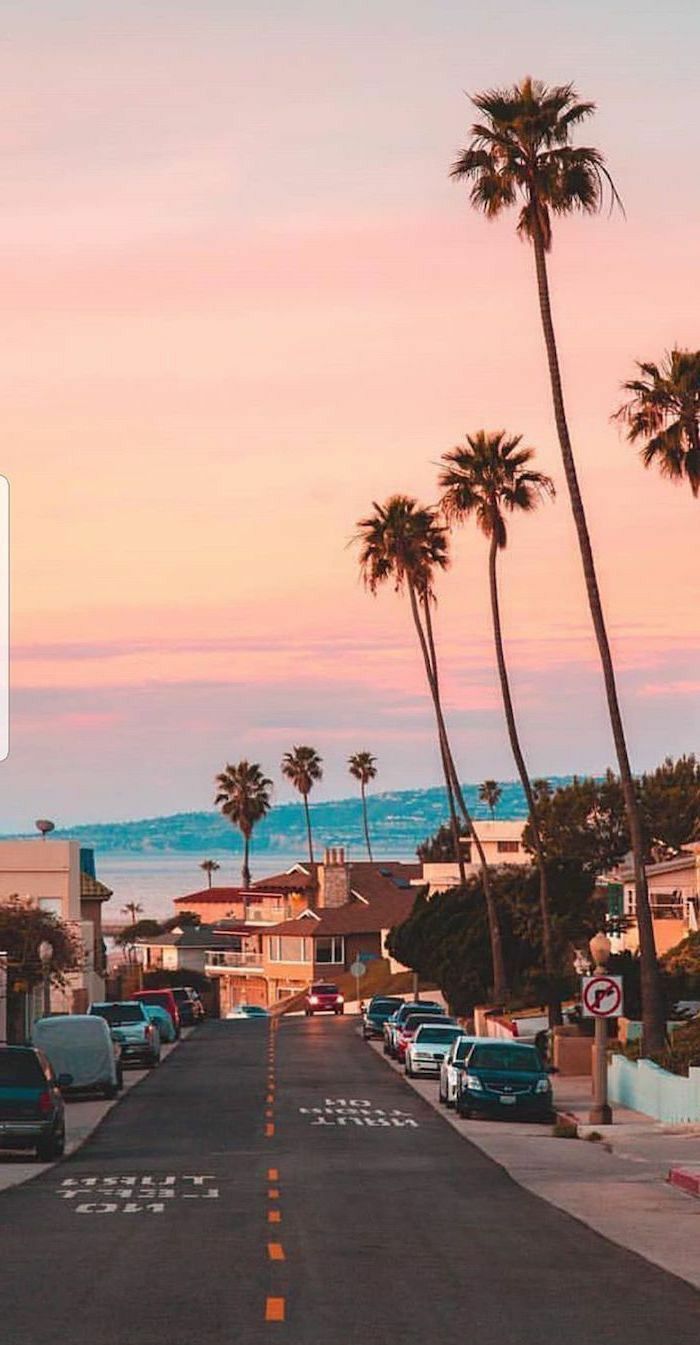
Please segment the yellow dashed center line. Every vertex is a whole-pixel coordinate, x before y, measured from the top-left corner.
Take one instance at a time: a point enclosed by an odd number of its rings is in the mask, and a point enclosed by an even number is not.
[[[268,1223],[273,1224],[279,1224],[281,1221],[281,1211],[274,1209],[268,1211]]]
[[[278,1200],[280,1195],[279,1189],[275,1187],[270,1187],[268,1190],[268,1199],[273,1200]]]
[[[269,1168],[267,1174],[268,1181],[273,1182],[277,1182],[279,1179],[279,1174],[278,1169],[274,1168]]]
[[[281,1243],[275,1242],[268,1242],[268,1253],[270,1260],[277,1261],[285,1261],[285,1256],[284,1251]]]
[[[281,1297],[268,1297],[266,1300],[265,1321],[285,1321],[285,1299]]]

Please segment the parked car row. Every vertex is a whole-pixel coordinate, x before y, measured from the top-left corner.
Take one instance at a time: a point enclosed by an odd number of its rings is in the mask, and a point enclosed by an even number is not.
[[[39,1019],[33,1024],[31,1046],[0,1046],[0,1149],[33,1150],[40,1161],[51,1161],[61,1156],[65,1146],[64,1095],[98,1094],[112,1100],[123,1086],[123,1071],[129,1066],[153,1068],[159,1063],[162,1043],[176,1041],[183,1025],[196,1024],[205,1014],[200,998],[189,986],[139,991],[131,1000],[92,1003],[87,1014],[56,1014]]]
[[[472,1036],[434,1000],[405,1001],[392,996],[375,996],[363,1010],[362,1034],[365,1041],[382,1036],[384,1053],[403,1064],[406,1075],[434,1077],[438,1080],[438,1097],[441,1103],[464,1117],[505,1116],[544,1122],[553,1120],[552,1070],[546,1067],[536,1045],[524,1042]]]

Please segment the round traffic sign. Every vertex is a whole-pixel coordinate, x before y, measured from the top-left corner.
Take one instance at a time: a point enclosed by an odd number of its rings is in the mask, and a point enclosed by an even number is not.
[[[614,1017],[619,1015],[622,1007],[622,991],[621,978],[601,974],[585,978],[583,985],[582,998],[584,1010],[588,1015],[596,1017]]]
[[[367,969],[365,963],[357,959],[349,968],[350,972],[354,977],[359,978],[365,975]]]

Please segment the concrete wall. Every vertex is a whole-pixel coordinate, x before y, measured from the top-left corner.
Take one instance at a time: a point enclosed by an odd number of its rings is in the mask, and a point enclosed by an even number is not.
[[[687,1077],[671,1074],[649,1060],[631,1061],[620,1055],[613,1055],[608,1066],[608,1089],[611,1102],[622,1105],[667,1123],[700,1123],[700,1068],[691,1068]]]
[[[56,902],[55,912],[61,919],[79,921],[81,917],[80,874],[80,844],[74,841],[43,840],[0,841],[0,900],[13,895],[31,898],[33,905],[42,902]]]

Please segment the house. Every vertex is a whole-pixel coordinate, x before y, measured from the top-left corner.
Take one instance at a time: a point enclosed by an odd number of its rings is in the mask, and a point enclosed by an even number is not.
[[[700,929],[700,842],[691,842],[677,856],[647,866],[646,871],[657,952],[662,955],[681,941],[690,933]],[[620,877],[623,893],[622,912],[624,919],[616,942],[619,950],[637,951],[639,938],[636,920],[636,897],[633,871],[630,867],[622,870]]]
[[[66,990],[51,987],[51,1004],[54,1011],[83,1011],[91,1000],[103,997],[105,964],[102,928],[102,906],[112,895],[111,890],[96,878],[93,850],[80,847],[76,840],[34,839],[0,841],[0,901],[16,896],[53,914],[72,928],[83,943],[84,963],[81,969],[68,976]],[[38,994],[34,1012],[42,1012]]]
[[[483,849],[487,865],[495,868],[507,865],[531,865],[532,857],[523,844],[523,835],[527,820],[505,821],[495,819],[475,821],[475,831]],[[460,880],[458,866],[455,862],[423,862],[421,880],[427,882],[430,894],[458,885]],[[467,877],[478,874],[480,867],[479,855],[472,840],[463,839],[463,850]]]
[[[175,898],[173,903],[177,912],[190,911],[199,915],[203,924],[213,925],[227,919],[233,919],[263,924],[273,924],[290,917],[306,905],[306,897],[302,888],[286,890],[280,887],[270,888],[257,882],[248,889],[237,887],[214,887]]]

